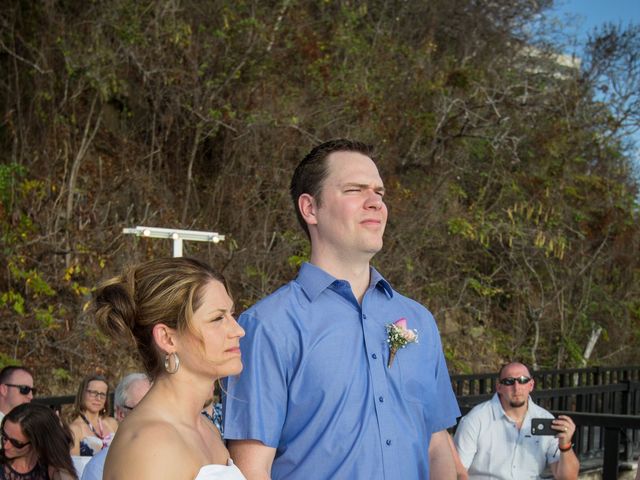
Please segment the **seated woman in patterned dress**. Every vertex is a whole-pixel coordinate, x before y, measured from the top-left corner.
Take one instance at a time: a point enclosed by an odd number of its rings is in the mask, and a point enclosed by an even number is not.
[[[115,419],[107,415],[109,404],[107,379],[100,375],[89,375],[83,379],[78,389],[71,418],[70,428],[74,438],[74,442],[71,451],[71,455],[92,456],[103,448],[109,445],[118,426]]]

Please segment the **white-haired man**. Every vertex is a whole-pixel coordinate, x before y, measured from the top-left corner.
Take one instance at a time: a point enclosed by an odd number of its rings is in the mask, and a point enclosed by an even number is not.
[[[146,374],[142,373],[133,373],[124,377],[118,385],[114,394],[115,418],[119,423],[134,409],[150,389],[151,384]],[[101,480],[103,477],[104,466],[108,450],[108,446],[96,454],[87,464],[82,473],[82,480]]]

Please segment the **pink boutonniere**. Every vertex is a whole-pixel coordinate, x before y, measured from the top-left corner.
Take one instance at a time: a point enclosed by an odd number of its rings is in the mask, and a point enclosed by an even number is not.
[[[391,324],[387,324],[385,327],[387,331],[387,342],[389,346],[390,353],[387,367],[390,368],[392,364],[398,349],[404,348],[411,343],[418,343],[418,331],[415,329],[411,329],[407,328],[407,320],[403,317]]]

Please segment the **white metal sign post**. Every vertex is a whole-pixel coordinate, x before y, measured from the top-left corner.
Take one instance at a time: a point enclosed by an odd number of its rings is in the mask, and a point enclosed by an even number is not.
[[[173,257],[183,257],[183,240],[196,241],[200,241],[211,242],[216,244],[221,241],[225,240],[225,236],[215,232],[195,231],[153,227],[138,226],[134,228],[123,228],[123,234],[132,234],[138,236],[153,238],[163,238],[173,240]]]

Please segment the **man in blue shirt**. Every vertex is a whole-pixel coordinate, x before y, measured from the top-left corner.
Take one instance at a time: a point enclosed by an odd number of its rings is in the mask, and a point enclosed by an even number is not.
[[[298,218],[311,240],[311,261],[303,265],[297,278],[247,310],[238,320],[247,333],[242,345],[244,373],[227,381],[224,418],[230,455],[248,479],[355,479],[455,479],[455,466],[446,428],[455,424],[459,411],[451,386],[436,324],[430,312],[418,303],[397,293],[369,262],[382,247],[387,217],[383,184],[367,144],[345,140],[333,140],[315,147],[296,168],[290,187]],[[391,363],[387,327],[397,321],[418,333],[418,340],[398,350]]]

